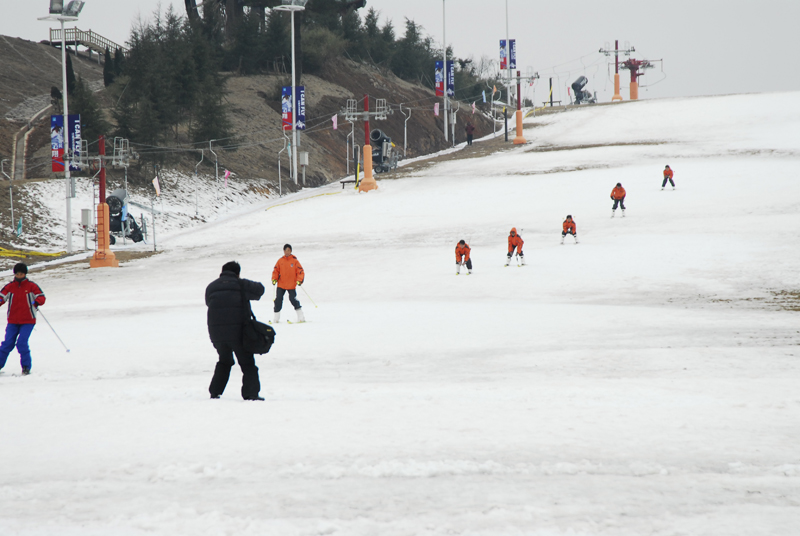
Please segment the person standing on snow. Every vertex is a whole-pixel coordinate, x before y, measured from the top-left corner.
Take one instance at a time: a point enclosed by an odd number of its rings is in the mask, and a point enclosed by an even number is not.
[[[525,265],[524,255],[522,249],[524,243],[521,237],[517,233],[516,227],[513,227],[510,232],[508,239],[508,249],[507,260],[505,266],[508,266],[514,253],[515,249],[518,256],[520,260],[522,265]]]
[[[465,131],[467,139],[467,145],[470,146],[472,145],[473,137],[475,129],[475,127],[472,123],[468,121],[465,127]]]
[[[239,278],[241,267],[237,262],[232,261],[223,265],[220,277],[207,286],[205,293],[205,301],[208,308],[207,315],[207,324],[210,338],[219,356],[209,390],[212,399],[218,399],[223,393],[228,382],[235,355],[243,374],[241,394],[244,400],[265,400],[259,396],[260,386],[258,371],[253,353],[246,351],[243,346],[243,323],[250,318],[250,300],[259,300],[266,290],[261,283]]]
[[[567,215],[565,220],[562,225],[562,238],[561,243],[563,246],[565,237],[567,234],[571,234],[575,240],[575,244],[579,243],[578,242],[577,237],[577,229],[576,224],[573,219],[571,215]]]
[[[471,248],[462,238],[458,243],[455,249],[457,272],[456,272],[458,276],[462,265],[465,265],[468,271],[468,275],[472,273],[472,263],[470,257]]]
[[[662,184],[662,191],[665,187],[668,180],[671,185],[674,191],[675,187],[675,184],[673,180],[673,172],[668,164],[663,171],[663,176],[664,178]]]
[[[625,211],[624,200],[626,196],[626,192],[621,183],[617,183],[613,189],[611,193],[611,198],[614,202],[612,209],[612,218],[614,217],[617,207],[620,206],[622,213],[622,217],[626,216],[625,215]]]
[[[274,305],[274,314],[273,323],[279,323],[280,319],[280,312],[282,308],[284,294],[288,292],[290,302],[296,311],[298,322],[305,322],[304,316],[301,306],[296,296],[296,287],[301,285],[304,281],[304,271],[302,266],[294,255],[292,255],[292,248],[290,244],[284,244],[284,256],[279,259],[276,264],[272,274],[272,284],[277,286],[277,290]]]
[[[20,355],[20,361],[23,375],[29,375],[32,363],[29,345],[29,339],[36,322],[36,312],[38,307],[44,305],[46,298],[38,285],[27,279],[28,266],[23,263],[17,263],[14,268],[14,280],[3,287],[0,291],[0,306],[8,301],[8,322],[5,334],[5,339],[0,346],[0,370],[4,367],[10,353],[15,345]]]

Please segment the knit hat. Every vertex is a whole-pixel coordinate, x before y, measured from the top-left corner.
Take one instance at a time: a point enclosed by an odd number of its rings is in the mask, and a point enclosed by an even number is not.
[[[14,274],[18,273],[22,273],[27,274],[28,272],[28,268],[26,264],[22,263],[19,263],[14,266]]]

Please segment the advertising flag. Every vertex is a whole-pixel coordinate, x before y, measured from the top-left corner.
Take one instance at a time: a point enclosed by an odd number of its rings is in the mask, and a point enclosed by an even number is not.
[[[439,115],[439,103],[435,103],[434,106],[434,115],[437,116]]]
[[[338,129],[338,115],[334,115],[332,118],[333,131]]]
[[[154,186],[156,193],[157,196],[160,196],[160,188],[159,183],[157,175],[153,180],[152,182]]]
[[[66,136],[63,121],[63,115],[51,115],[51,168],[53,172],[64,172],[64,157],[67,147],[72,149],[72,156],[69,169],[72,171],[80,171],[81,167],[74,162],[80,157],[81,133],[80,115],[68,115],[68,125],[67,123]]]
[[[473,102],[472,105],[472,112],[473,116],[475,114],[476,106],[476,102]]]
[[[225,170],[224,178],[225,182],[225,188],[229,187],[228,186],[228,178],[230,177],[231,173],[229,170]]]
[[[454,62],[451,60],[447,60],[447,71],[445,74],[443,67],[443,61],[436,61],[434,78],[435,84],[435,95],[438,97],[443,97],[446,91],[447,96],[452,97],[454,96]]]
[[[517,69],[516,60],[516,39],[509,39],[510,46],[510,50],[509,69]]]
[[[435,84],[435,95],[438,97],[444,97],[444,76],[443,61],[435,61],[435,74],[434,78]]]
[[[297,86],[295,93],[295,105],[293,106],[291,100],[292,91],[290,86],[282,86],[282,93],[281,103],[282,125],[283,130],[291,130],[293,120],[296,120],[295,128],[298,130],[305,130],[305,95],[304,86]],[[297,110],[297,117],[295,118],[294,110]]]
[[[486,97],[485,90],[483,90],[482,93],[483,103],[486,103]]]
[[[508,69],[506,40],[500,40],[500,70]]]

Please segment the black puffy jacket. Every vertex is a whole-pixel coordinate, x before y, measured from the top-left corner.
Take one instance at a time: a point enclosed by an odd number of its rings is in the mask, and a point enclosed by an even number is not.
[[[244,288],[246,300],[259,300],[266,290],[261,283],[240,278],[232,271],[223,271],[218,279],[209,284],[205,293],[205,302],[208,307],[207,322],[211,342],[223,342],[235,345],[242,343],[242,325],[245,319],[249,317],[250,303],[242,303],[241,289]]]

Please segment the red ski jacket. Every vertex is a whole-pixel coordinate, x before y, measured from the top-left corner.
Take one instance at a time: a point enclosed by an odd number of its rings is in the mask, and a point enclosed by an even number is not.
[[[457,245],[455,249],[456,258],[456,262],[459,263],[462,261],[462,255],[463,257],[463,262],[466,262],[470,260],[470,253],[471,249],[467,243],[464,247]]]
[[[570,232],[574,234],[576,233],[576,224],[573,219],[568,219],[564,221],[562,225],[564,234],[565,233],[569,233]]]
[[[624,188],[620,186],[616,186],[612,191],[611,195],[611,199],[616,200],[620,200],[625,198],[626,196],[626,192]]]
[[[665,179],[668,178],[672,179],[674,175],[672,170],[670,169],[672,168],[667,168],[663,171],[663,175]]]
[[[21,280],[15,280],[7,284],[0,292],[0,306],[8,301],[8,309],[7,316],[9,324],[35,324],[36,322],[34,305],[39,306],[43,305],[46,299],[44,294],[38,285],[26,278]]]
[[[277,262],[273,271],[272,280],[277,281],[277,286],[286,290],[295,290],[298,283],[302,284],[304,280],[304,270],[297,258],[293,255],[282,256]]]
[[[520,254],[522,253],[522,249],[524,242],[520,236],[516,234],[516,230],[514,235],[509,235],[508,240],[508,253],[511,254],[514,250],[515,246],[517,249],[517,253]]]

